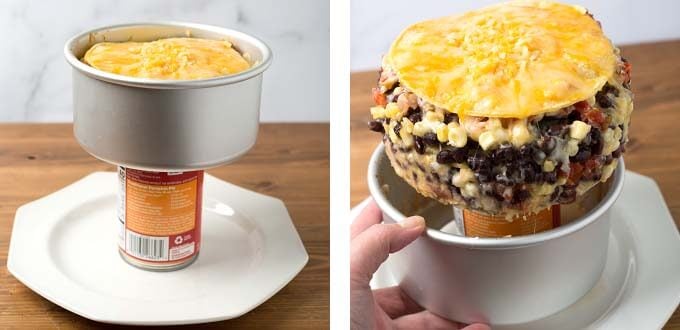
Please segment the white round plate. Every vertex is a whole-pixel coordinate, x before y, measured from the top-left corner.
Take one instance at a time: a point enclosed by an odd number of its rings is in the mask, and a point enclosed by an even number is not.
[[[591,291],[571,306],[553,315],[527,323],[508,326],[494,326],[494,329],[648,329],[661,328],[672,314],[680,301],[680,257],[680,236],[656,183],[651,179],[627,170],[623,192],[613,207],[612,224],[607,262],[602,276]],[[390,273],[389,258],[374,275],[371,285],[374,289],[398,285]],[[355,218],[368,201],[367,199],[352,210],[351,220]]]
[[[50,195],[22,206],[17,210],[11,239],[7,268],[17,279],[42,296],[70,311],[93,320],[110,323],[144,325],[190,324],[230,319],[250,311],[271,297],[295,277],[308,261],[308,256],[283,203],[278,199],[255,193],[206,175],[204,183],[204,203],[201,252],[196,261],[184,269],[168,272],[156,272],[139,269],[128,264],[118,255],[116,218],[115,214],[117,178],[115,173],[96,172]]]

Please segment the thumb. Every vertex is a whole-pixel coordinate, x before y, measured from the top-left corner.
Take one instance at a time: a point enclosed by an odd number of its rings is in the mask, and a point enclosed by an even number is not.
[[[351,281],[356,283],[355,281],[363,285],[367,285],[373,274],[378,268],[387,258],[389,254],[400,250],[412,242],[425,231],[425,222],[423,218],[419,216],[412,216],[396,224],[377,224],[373,225],[366,230],[355,237],[351,242],[350,263]]]

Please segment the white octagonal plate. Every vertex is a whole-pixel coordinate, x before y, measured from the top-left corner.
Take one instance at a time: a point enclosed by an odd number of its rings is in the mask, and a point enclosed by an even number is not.
[[[170,272],[156,272],[139,269],[129,265],[118,255],[116,219],[115,215],[117,178],[114,172],[96,172],[50,195],[22,206],[17,210],[11,240],[7,268],[17,279],[42,296],[70,311],[93,320],[110,323],[144,325],[188,324],[223,320],[237,317],[253,309],[271,297],[295,277],[308,261],[308,256],[283,202],[277,199],[249,191],[206,174],[204,184],[204,207],[202,225],[202,247],[197,260],[187,268]]]
[[[607,262],[601,278],[587,294],[574,304],[553,315],[526,323],[500,327],[496,325],[495,329],[613,329],[660,329],[669,318],[680,302],[680,257],[680,236],[657,185],[652,179],[627,170],[623,190],[612,210],[612,219]],[[374,275],[371,286],[377,288],[392,286],[397,284],[390,271],[390,258],[382,265]],[[352,220],[356,217],[369,200],[366,200],[352,210]]]

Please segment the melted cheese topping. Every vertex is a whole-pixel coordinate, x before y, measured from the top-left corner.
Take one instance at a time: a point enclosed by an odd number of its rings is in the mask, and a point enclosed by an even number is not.
[[[556,110],[593,96],[615,72],[616,57],[614,47],[604,35],[598,23],[581,7],[536,0],[522,0],[492,6],[460,15],[425,21],[408,27],[393,43],[384,61],[396,71],[400,83],[430,103],[461,115],[509,118],[523,118]]]
[[[187,80],[211,78],[233,74],[246,70],[251,66],[243,56],[233,49],[230,42],[223,40],[214,40],[194,38],[170,38],[149,42],[104,42],[93,45],[86,53],[83,60],[86,64],[103,71],[133,77],[169,80]]]

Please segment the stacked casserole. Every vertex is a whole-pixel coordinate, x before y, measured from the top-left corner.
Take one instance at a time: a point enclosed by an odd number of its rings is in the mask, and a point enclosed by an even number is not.
[[[628,127],[633,105],[630,87],[630,66],[604,35],[599,23],[583,8],[559,3],[529,0],[505,3],[458,15],[421,22],[407,28],[394,42],[383,60],[378,86],[372,93],[376,106],[371,109],[370,129],[384,133],[383,141],[395,172],[422,194],[462,208],[509,216],[539,211],[554,204],[570,203],[599,182],[607,180],[613,172],[628,140]]]

